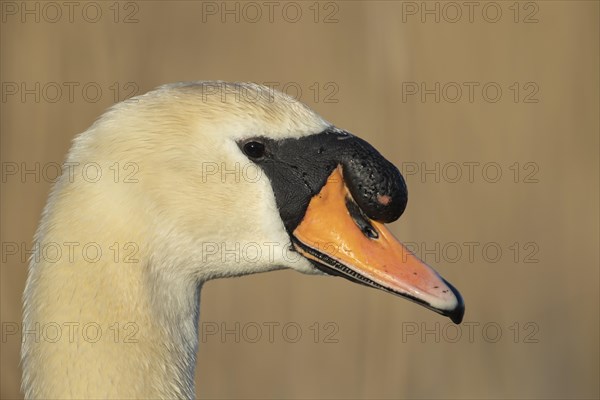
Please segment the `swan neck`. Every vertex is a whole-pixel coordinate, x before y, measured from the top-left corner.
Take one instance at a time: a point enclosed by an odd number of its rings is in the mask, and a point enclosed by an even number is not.
[[[194,375],[198,342],[199,303],[201,284],[157,272],[167,270],[162,266],[154,266],[147,260],[140,259],[138,263],[128,265],[105,262],[92,263],[84,262],[50,264],[46,262],[32,260],[26,289],[23,331],[41,333],[34,336],[24,336],[22,345],[23,389],[26,398],[195,398]],[[59,340],[50,336],[50,327],[59,328],[61,333]]]

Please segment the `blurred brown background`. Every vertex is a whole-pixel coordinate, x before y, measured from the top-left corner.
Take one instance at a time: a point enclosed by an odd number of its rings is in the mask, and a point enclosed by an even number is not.
[[[467,303],[466,323],[457,331],[447,320],[407,301],[336,278],[310,277],[287,271],[208,283],[202,293],[202,327],[237,330],[241,337],[208,335],[200,347],[197,374],[198,396],[207,398],[599,398],[599,2],[593,1],[475,2],[471,3],[369,1],[327,2],[197,2],[189,1],[75,2],[71,16],[65,2],[2,2],[1,36],[2,265],[1,270],[1,398],[20,398],[19,334],[9,335],[6,329],[21,321],[21,297],[27,269],[22,254],[10,254],[8,242],[28,249],[55,172],[43,166],[62,161],[75,134],[84,131],[110,104],[167,82],[214,79],[266,83],[299,98],[335,124],[367,139],[405,172],[411,199],[405,215],[391,226],[395,233],[460,289]],[[8,174],[11,167],[34,169],[37,162],[39,175]],[[272,344],[268,339],[268,323],[276,323]],[[262,328],[262,337],[254,344],[256,323]]]

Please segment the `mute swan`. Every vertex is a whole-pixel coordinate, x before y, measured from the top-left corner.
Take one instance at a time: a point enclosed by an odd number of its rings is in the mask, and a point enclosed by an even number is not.
[[[167,85],[112,107],[74,141],[61,176],[51,191],[34,241],[41,254],[32,255],[24,296],[24,332],[47,326],[62,327],[63,335],[58,339],[25,340],[22,346],[23,390],[26,398],[194,398],[200,290],[206,280],[288,268],[307,273],[337,275],[408,298],[460,323],[465,306],[457,290],[397,242],[383,224],[398,219],[407,204],[406,186],[400,172],[365,141],[333,126],[298,101],[261,85],[217,82],[194,82]],[[252,256],[241,257],[214,250],[220,246],[232,249],[253,248]],[[124,343],[125,329],[135,329],[136,343]],[[249,172],[240,179],[230,174],[236,168]]]

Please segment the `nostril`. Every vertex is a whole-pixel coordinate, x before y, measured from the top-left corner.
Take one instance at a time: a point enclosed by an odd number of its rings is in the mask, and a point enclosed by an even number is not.
[[[367,217],[363,215],[362,211],[360,209],[350,198],[346,198],[346,206],[349,213],[354,222],[364,235],[370,239],[379,239],[379,234],[373,226]]]
[[[369,226],[368,226],[363,229],[363,233],[368,237],[372,239],[378,239],[379,237],[379,236],[376,230],[373,228]]]

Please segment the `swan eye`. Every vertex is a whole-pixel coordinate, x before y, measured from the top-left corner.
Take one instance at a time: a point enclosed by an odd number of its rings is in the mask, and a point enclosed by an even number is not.
[[[260,158],[264,156],[265,152],[265,145],[262,143],[255,141],[250,141],[243,146],[243,150],[246,155],[252,158]]]

